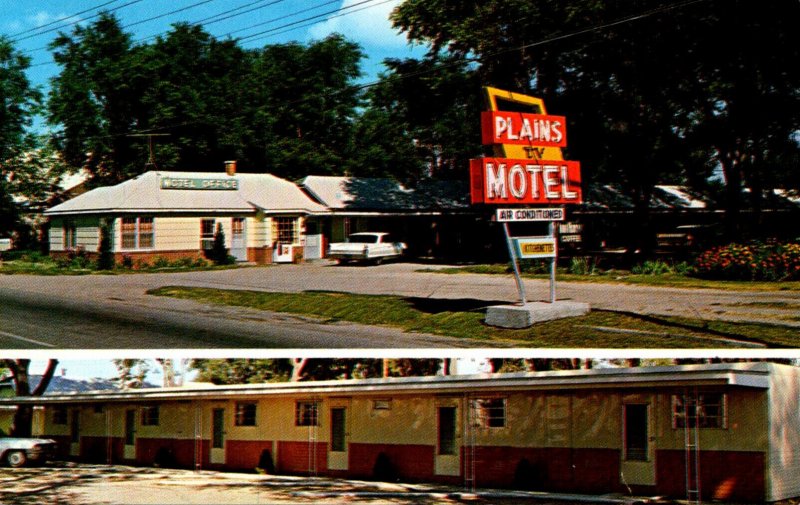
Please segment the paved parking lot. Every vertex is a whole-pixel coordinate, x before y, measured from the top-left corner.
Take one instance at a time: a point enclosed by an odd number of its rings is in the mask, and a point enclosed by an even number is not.
[[[606,496],[561,495],[527,492],[480,490],[472,493],[461,488],[416,484],[399,484],[323,478],[261,475],[253,474],[133,467],[118,465],[97,465],[66,463],[57,463],[43,467],[0,470],[0,504],[36,504],[47,503],[67,505],[108,504],[219,504],[315,503],[424,504],[444,503],[543,504],[587,503],[630,504],[636,501],[629,498]]]

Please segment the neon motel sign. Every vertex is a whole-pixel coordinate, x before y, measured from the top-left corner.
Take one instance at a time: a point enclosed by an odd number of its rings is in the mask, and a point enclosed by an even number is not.
[[[488,87],[486,91],[491,110],[482,113],[482,143],[494,146],[495,156],[470,160],[471,200],[473,204],[576,204],[582,202],[580,162],[564,160],[561,151],[567,141],[566,119],[562,116],[547,115],[541,99]],[[510,112],[501,110],[502,107],[524,108],[532,112]]]

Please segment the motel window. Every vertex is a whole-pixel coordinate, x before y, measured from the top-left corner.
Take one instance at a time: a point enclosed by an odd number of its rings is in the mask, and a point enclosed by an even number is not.
[[[374,410],[391,410],[392,399],[374,399],[372,405]]]
[[[54,425],[66,425],[68,418],[68,412],[66,407],[62,406],[54,406],[53,411],[52,421]]]
[[[318,417],[318,402],[296,402],[295,421],[296,426],[319,426]]]
[[[66,250],[75,249],[77,246],[77,235],[76,226],[73,221],[68,220],[64,221],[63,228],[63,248]]]
[[[473,400],[472,404],[474,419],[476,426],[483,428],[502,428],[506,426],[506,398],[483,398]]]
[[[725,394],[719,393],[701,393],[699,394],[673,395],[672,400],[673,428],[691,427],[708,428],[727,428],[727,399]]]
[[[121,221],[121,240],[123,249],[151,249],[154,245],[154,219],[151,217],[124,217]]]
[[[274,235],[278,244],[293,244],[297,243],[297,227],[298,219],[293,217],[273,217],[274,229]]]
[[[202,219],[201,222],[201,246],[202,250],[211,250],[213,246],[214,237],[215,231],[215,219]]]
[[[155,405],[156,406],[146,406],[142,408],[141,415],[141,424],[144,426],[159,426],[159,406]]]
[[[235,426],[256,426],[257,403],[247,402],[249,403],[241,402],[236,404],[235,417]]]

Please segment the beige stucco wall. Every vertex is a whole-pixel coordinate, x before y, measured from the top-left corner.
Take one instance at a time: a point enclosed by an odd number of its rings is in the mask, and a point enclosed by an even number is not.
[[[800,369],[787,366],[771,365],[774,372],[771,376],[771,385],[769,397],[770,409],[769,436],[772,448],[768,460],[768,484],[767,501],[776,501],[800,496]]]

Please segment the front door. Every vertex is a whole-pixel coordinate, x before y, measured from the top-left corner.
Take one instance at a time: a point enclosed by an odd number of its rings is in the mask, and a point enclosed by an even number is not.
[[[655,485],[655,459],[653,455],[653,443],[654,439],[651,435],[650,403],[625,403],[623,407],[623,456],[621,468],[624,480],[627,484],[644,485]]]
[[[230,254],[235,257],[237,261],[243,262],[247,261],[246,232],[246,222],[245,218],[235,217],[232,220],[232,237]]]
[[[136,428],[136,409],[130,409],[125,411],[125,423],[124,428],[125,434],[123,454],[123,458],[126,460],[135,460],[136,456],[135,448]]]
[[[439,405],[437,408],[437,443],[434,470],[435,475],[441,475],[456,476],[460,475],[460,449],[458,441],[458,411],[456,405]]]
[[[210,462],[213,464],[225,464],[225,408],[216,408],[212,410],[212,440],[210,458]]]
[[[80,410],[75,409],[70,413],[72,413],[70,429],[70,456],[80,456]]]
[[[332,470],[348,470],[348,464],[347,430],[346,417],[346,407],[335,407],[330,410],[331,421],[330,448],[328,455],[328,468]]]

